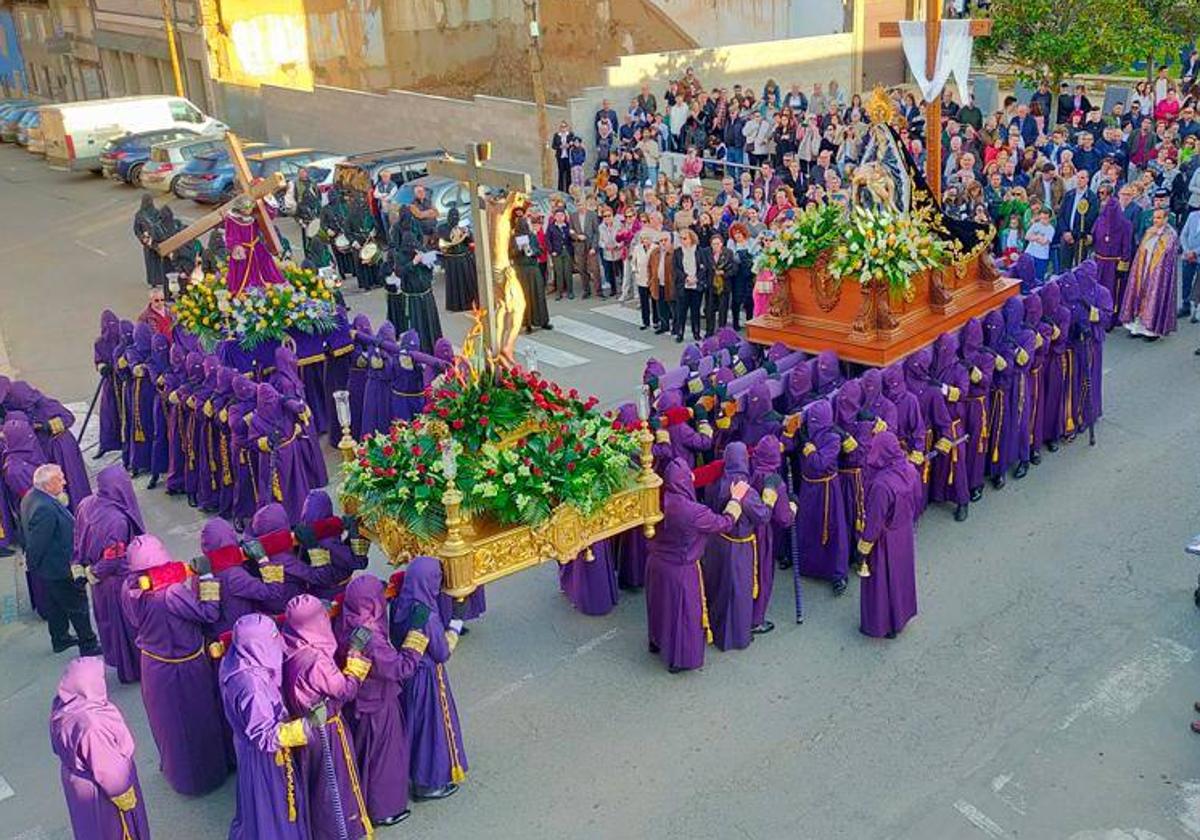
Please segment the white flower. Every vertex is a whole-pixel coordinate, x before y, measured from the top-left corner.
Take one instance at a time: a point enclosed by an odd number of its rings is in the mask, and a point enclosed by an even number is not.
[[[505,473],[502,478],[503,483],[510,486],[516,483],[516,476],[512,473]]]

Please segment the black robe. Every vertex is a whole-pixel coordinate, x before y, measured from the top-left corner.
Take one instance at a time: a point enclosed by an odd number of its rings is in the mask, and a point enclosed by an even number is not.
[[[149,286],[156,286],[165,287],[162,259],[155,249],[154,245],[158,240],[156,236],[159,222],[159,212],[151,206],[149,209],[140,209],[135,214],[133,224],[133,232],[143,248],[146,281]],[[147,238],[153,244],[145,245]]]
[[[400,281],[398,293],[389,289],[388,302],[388,317],[395,327],[398,335],[409,329],[417,330],[422,351],[432,355],[435,341],[443,336],[432,288],[433,278],[432,269],[419,262],[413,263],[414,256],[419,252],[422,238],[419,228],[414,224],[403,224],[405,218],[412,219],[405,213],[394,228],[402,226],[398,249],[393,253]]]
[[[467,311],[478,305],[479,295],[475,256],[470,247],[473,237],[468,233],[461,241],[451,244],[451,235],[457,224],[457,217],[452,215],[453,221],[449,220],[438,227],[439,248],[445,273],[445,308],[451,312]]]
[[[526,329],[546,327],[550,321],[546,292],[546,279],[539,266],[538,259],[540,248],[535,231],[530,228],[527,222],[523,217],[513,230],[513,236],[510,246],[510,258],[519,280],[526,303],[523,325]],[[528,236],[528,252],[516,245],[517,236]]]

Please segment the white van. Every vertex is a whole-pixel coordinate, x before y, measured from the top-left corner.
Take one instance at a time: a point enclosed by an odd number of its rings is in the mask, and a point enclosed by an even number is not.
[[[223,132],[227,126],[203,113],[187,99],[174,96],[156,95],[113,98],[42,106],[40,110],[47,164],[53,169],[73,171],[89,170],[97,173],[101,171],[99,156],[104,145],[108,140],[121,134],[179,127],[190,128],[199,133]]]

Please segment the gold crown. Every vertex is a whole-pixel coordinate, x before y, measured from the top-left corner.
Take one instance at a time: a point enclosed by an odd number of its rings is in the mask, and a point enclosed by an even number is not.
[[[891,122],[896,115],[896,110],[890,98],[882,86],[876,86],[873,91],[865,106],[866,113],[872,122],[884,124]]]

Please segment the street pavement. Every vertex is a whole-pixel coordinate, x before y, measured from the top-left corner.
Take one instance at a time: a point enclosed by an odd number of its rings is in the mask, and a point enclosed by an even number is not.
[[[812,838],[816,840],[970,840],[976,838],[1150,840],[1200,837],[1200,737],[1188,732],[1197,686],[1196,564],[1181,548],[1200,527],[1196,501],[1199,331],[1185,323],[1180,333],[1153,346],[1113,333],[1106,356],[1105,413],[1094,449],[1081,440],[1050,455],[1023,480],[985,496],[962,525],[938,507],[920,521],[918,562],[920,617],[894,642],[860,636],[856,584],[840,600],[816,582],[805,588],[806,623],[793,624],[790,573],[779,577],[771,615],[778,628],[741,653],[710,652],[702,671],[672,676],[646,651],[643,598],[629,593],[607,618],[578,616],[558,592],[553,563],[488,587],[489,610],[460,646],[449,669],[462,718],[470,775],[459,794],[446,802],[414,805],[413,818],[379,837],[616,838]],[[138,191],[89,176],[51,172],[22,150],[3,146],[0,159],[0,335],[15,373],[67,402],[86,402],[95,386],[90,353],[101,307],[131,318],[145,302],[141,255],[130,233]],[[48,706],[67,655],[51,656],[44,627],[12,612],[12,561],[2,561],[0,582],[0,839],[70,837],[56,765],[45,736]],[[678,347],[637,329],[634,311],[578,300],[551,306],[557,330],[532,336],[544,372],[609,404],[629,399],[648,355],[675,361]],[[223,838],[232,814],[234,783],[200,800],[175,795],[159,773],[137,686],[118,686],[109,683],[137,738],[141,778],[155,837]],[[194,555],[203,518],[176,498],[140,491],[147,522],[182,558]],[[385,303],[378,292],[349,299],[379,322]],[[447,334],[457,341],[470,325],[464,315],[442,315]],[[197,208],[175,202],[189,219]]]

